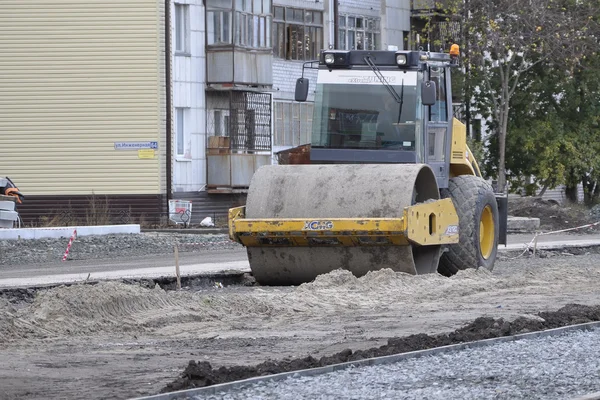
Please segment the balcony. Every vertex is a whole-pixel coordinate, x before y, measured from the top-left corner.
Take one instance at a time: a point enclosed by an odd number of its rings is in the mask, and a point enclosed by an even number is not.
[[[272,55],[271,32],[272,17],[271,12],[271,0],[206,0],[207,49],[207,84],[215,89],[233,87],[251,87],[259,89],[269,89],[272,85]]]
[[[247,192],[253,174],[261,166],[271,164],[271,114],[271,94],[246,91],[230,90],[228,91],[207,91],[207,101],[209,109],[207,125],[209,133],[207,140],[207,193],[243,193]]]

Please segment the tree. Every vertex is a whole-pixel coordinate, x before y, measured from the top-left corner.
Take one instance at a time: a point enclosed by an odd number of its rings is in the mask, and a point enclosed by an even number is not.
[[[518,187],[524,187],[528,189],[528,194],[534,194],[540,185],[544,190],[565,183],[565,176],[567,168],[564,164],[568,150],[574,148],[570,144],[565,133],[564,125],[558,114],[558,100],[564,96],[562,86],[567,78],[562,69],[554,67],[551,62],[538,63],[527,71],[523,73],[511,101],[512,106],[508,126],[506,161],[507,172],[507,180]],[[528,179],[533,176],[535,180],[532,185]]]
[[[598,139],[600,132],[600,59],[597,55],[586,59],[575,68],[562,87],[561,96],[557,102],[557,113],[565,125],[565,131],[574,144],[575,151],[569,165],[566,193],[574,201],[578,183],[583,183],[586,204],[590,204],[596,202],[600,193],[600,143]]]
[[[464,24],[465,31],[469,40],[468,45],[469,57],[466,61],[469,68],[478,70],[482,88],[487,94],[489,112],[493,119],[498,146],[498,191],[504,191],[506,186],[506,147],[512,99],[523,75],[541,63],[561,65],[568,74],[577,66],[586,55],[595,53],[598,45],[598,34],[597,1],[563,0],[470,0],[463,3],[466,17]]]
[[[600,194],[600,142],[596,139],[600,133],[600,57],[596,56],[583,58],[579,65],[567,74],[560,65],[553,63],[541,63],[524,73],[512,99],[513,108],[509,120],[509,128],[510,134],[507,138],[507,150],[506,164],[510,174],[506,176],[521,187],[526,185],[519,177],[532,176],[536,178],[535,187],[551,188],[564,183],[567,187],[567,197],[571,200],[576,200],[577,184],[583,183],[587,203],[594,203]]]

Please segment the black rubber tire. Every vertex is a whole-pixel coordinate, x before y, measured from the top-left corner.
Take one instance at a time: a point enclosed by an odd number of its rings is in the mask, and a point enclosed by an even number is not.
[[[499,217],[496,199],[492,187],[480,177],[468,175],[463,175],[450,179],[448,189],[440,189],[441,197],[452,199],[459,218],[459,243],[447,246],[441,257],[438,269],[439,273],[446,276],[452,276],[460,270],[483,267],[491,271],[494,267],[497,251],[499,232]],[[494,237],[491,254],[487,259],[483,257],[480,246],[480,221],[486,205],[490,207],[493,220]]]

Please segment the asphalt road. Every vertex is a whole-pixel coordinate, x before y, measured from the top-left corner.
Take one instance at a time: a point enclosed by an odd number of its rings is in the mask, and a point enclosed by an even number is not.
[[[73,282],[85,280],[136,278],[154,278],[164,276],[175,276],[175,264],[174,255],[150,255],[150,256],[100,260],[84,260],[27,265],[23,265],[7,270],[1,270],[0,287],[20,287]],[[230,270],[248,272],[250,271],[245,250],[208,250],[203,252],[187,253],[179,253],[180,272],[182,276],[217,273]]]
[[[0,287],[21,287],[73,282],[89,279],[93,280],[106,279],[139,278],[152,278],[171,275],[175,275],[175,263],[173,255],[151,256],[104,260],[86,260],[25,265],[0,271]],[[188,253],[180,253],[179,258],[180,272],[182,276],[220,273],[224,271],[250,272],[245,250],[239,250],[207,250],[202,252]],[[554,248],[580,246],[600,245],[600,234],[582,235],[562,234],[564,235],[539,236],[538,241],[538,248]],[[509,235],[509,246],[499,246],[499,252],[523,249],[533,240],[533,234]]]

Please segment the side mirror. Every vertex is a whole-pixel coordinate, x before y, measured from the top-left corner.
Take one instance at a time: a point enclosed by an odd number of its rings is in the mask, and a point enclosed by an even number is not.
[[[295,95],[295,101],[301,102],[305,102],[307,100],[309,88],[309,80],[306,78],[298,78],[296,82]]]
[[[436,84],[434,81],[424,81],[421,87],[421,97],[423,105],[428,106],[435,105],[437,99],[437,95]]]

